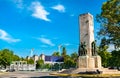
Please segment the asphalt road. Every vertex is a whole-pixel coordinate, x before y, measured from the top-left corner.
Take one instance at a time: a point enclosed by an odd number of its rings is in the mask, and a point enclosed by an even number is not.
[[[16,72],[7,72],[0,74],[0,78],[41,78],[45,76],[47,76],[45,77],[50,76],[49,73],[51,72],[45,72],[31,71],[18,71]],[[47,77],[49,78],[51,77]],[[53,78],[54,78],[54,77],[53,76]]]

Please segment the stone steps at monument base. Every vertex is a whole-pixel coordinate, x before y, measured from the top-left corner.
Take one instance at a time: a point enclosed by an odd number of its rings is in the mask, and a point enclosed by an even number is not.
[[[80,68],[75,68],[71,69],[67,69],[59,73],[71,74],[74,74],[82,72],[87,72],[85,71],[92,72],[96,72],[97,69],[92,69]]]
[[[70,73],[76,74],[74,73],[79,73],[82,72],[80,73],[85,72],[96,72],[97,69],[89,69],[83,68],[79,68],[75,70]]]
[[[103,71],[102,75],[103,74],[120,74],[120,71]]]
[[[120,74],[120,70],[119,72],[117,69],[112,69],[104,68],[100,70],[104,71],[103,72],[103,74]]]
[[[67,69],[63,71],[59,72],[62,73],[67,74],[71,74],[72,71],[77,70],[74,68],[70,68],[72,69]]]
[[[118,72],[118,70],[116,69],[112,69],[105,68],[101,69],[102,71],[107,72]]]
[[[120,71],[114,69],[110,69],[106,68],[98,69],[94,68],[96,69],[92,69],[80,68],[74,68],[70,69],[67,69],[59,73],[70,74],[72,74],[85,73],[85,72],[90,73],[97,73],[97,70],[101,72],[101,74],[120,74]]]

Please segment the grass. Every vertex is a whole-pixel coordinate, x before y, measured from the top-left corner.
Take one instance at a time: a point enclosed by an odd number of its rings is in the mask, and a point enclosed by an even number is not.
[[[120,77],[120,74],[65,74],[55,73],[57,74],[52,73],[49,75],[55,76],[59,76],[68,77],[66,76],[73,77],[79,77],[77,76],[82,77],[94,78],[92,77],[96,78],[107,77]]]

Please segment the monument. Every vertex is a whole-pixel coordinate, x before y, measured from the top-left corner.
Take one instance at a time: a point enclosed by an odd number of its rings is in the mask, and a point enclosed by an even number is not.
[[[79,17],[79,26],[80,30],[79,28],[80,32],[79,31],[80,35],[79,33],[80,40],[78,41],[80,41],[78,53],[77,68],[71,69],[67,69],[64,71],[61,72],[64,73],[71,74],[82,73],[93,73],[102,74],[100,73],[105,74],[120,74],[120,71],[116,70],[111,70],[107,68],[103,68],[101,64],[101,57],[97,54],[96,41],[95,39],[94,41],[94,29],[93,20],[93,16],[89,13],[84,13],[86,14],[81,14]]]
[[[101,71],[102,68],[101,63],[101,57],[97,54],[96,45],[96,41],[94,39],[94,29],[93,20],[93,16],[89,13],[85,13],[87,14],[81,14],[79,17],[79,29],[80,27],[79,31],[80,30],[79,34],[80,32],[79,36],[80,38],[79,42],[80,40],[79,44],[80,42],[79,46],[78,55],[77,64],[77,68],[73,69],[68,69],[62,72],[63,73],[73,73],[71,74],[77,73],[81,73],[92,72]]]
[[[80,34],[80,43],[78,53],[79,54],[78,59],[78,68],[82,68],[90,70],[88,69],[101,69],[101,58],[98,54],[97,56],[96,43],[96,41],[94,39],[94,29],[93,20],[93,16],[89,13],[85,13],[87,14],[81,14],[79,17]]]

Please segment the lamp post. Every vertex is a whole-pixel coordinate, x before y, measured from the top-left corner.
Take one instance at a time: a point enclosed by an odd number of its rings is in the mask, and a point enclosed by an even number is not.
[[[61,50],[60,50],[62,46],[63,45],[58,45],[58,52],[61,52]]]
[[[58,48],[58,52],[61,52],[61,50],[60,50],[62,46],[63,45],[59,45]],[[58,63],[59,65],[59,73],[60,71],[60,62]]]
[[[52,62],[53,64],[52,60],[52,56],[51,59],[51,72],[52,70]]]
[[[59,73],[60,71],[60,61],[59,63]]]
[[[31,51],[30,56],[32,57],[33,56],[34,48],[32,48]]]

